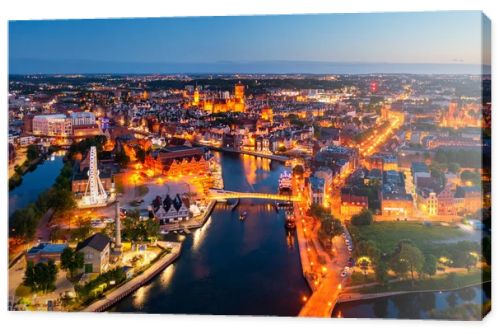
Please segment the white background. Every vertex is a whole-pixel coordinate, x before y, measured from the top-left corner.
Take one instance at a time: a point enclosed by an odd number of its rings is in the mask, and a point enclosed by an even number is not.
[[[328,1],[306,0],[246,0],[186,0],[182,1],[120,0],[113,1],[97,0],[67,0],[63,1],[45,0],[2,0],[0,6],[0,70],[0,111],[4,116],[0,118],[0,177],[2,188],[0,202],[2,206],[0,224],[0,248],[2,252],[0,269],[0,332],[5,333],[89,333],[116,332],[139,333],[204,333],[208,332],[227,333],[314,333],[395,333],[427,333],[440,331],[446,333],[482,333],[500,330],[500,311],[495,311],[498,299],[498,289],[493,286],[493,312],[482,322],[455,322],[347,319],[306,319],[265,317],[181,316],[126,314],[71,314],[7,312],[7,271],[2,268],[7,268],[7,179],[7,140],[8,44],[7,21],[15,19],[40,19],[131,17],[194,16],[257,14],[339,13],[352,12],[455,10],[483,10],[492,21],[493,83],[494,90],[493,103],[493,128],[499,119],[495,115],[498,92],[496,69],[498,37],[498,24],[500,11],[497,0],[335,0]],[[495,161],[493,158],[493,183],[494,225],[498,224],[497,201],[498,174]],[[493,234],[494,269],[498,266],[498,248],[495,244],[497,232]],[[493,157],[498,157],[498,131],[494,131]],[[497,269],[493,273],[495,281]]]

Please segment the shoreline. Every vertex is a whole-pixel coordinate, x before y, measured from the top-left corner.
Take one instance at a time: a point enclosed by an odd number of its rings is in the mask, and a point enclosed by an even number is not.
[[[137,290],[166,269],[170,265],[178,259],[181,253],[182,247],[182,243],[178,243],[172,248],[172,252],[164,255],[141,273],[110,292],[98,300],[97,300],[79,311],[84,312],[104,312],[121,300]]]
[[[46,160],[47,154],[42,154],[37,158],[31,161],[28,166],[24,167],[20,167],[23,169],[21,175],[16,172],[11,176],[10,176],[8,180],[9,184],[9,188],[8,190],[9,192],[15,189],[22,184],[23,180],[23,178],[27,173],[35,171],[38,166],[39,165]]]
[[[307,253],[307,241],[304,235],[302,222],[301,219],[297,219],[296,226],[296,231],[298,243],[300,257],[302,272],[305,279],[311,292],[311,296],[314,292],[314,285],[312,281],[308,277],[307,273],[311,271],[310,261],[309,261]],[[294,211],[297,214],[298,210],[295,203],[293,203]]]
[[[133,277],[132,279],[103,297],[81,310],[83,312],[104,312],[121,300],[134,292],[149,282],[155,277],[160,274],[172,264],[180,257],[182,248],[183,242],[179,242],[178,245],[174,246],[172,252],[163,256],[155,262],[143,272],[137,276]],[[217,202],[213,200],[211,200],[204,214],[198,222],[191,225],[180,228],[181,230],[201,228],[207,221],[210,217],[213,210]]]
[[[481,285],[485,283],[491,283],[491,280],[478,283],[471,284],[456,288],[448,289],[436,289],[424,290],[402,291],[395,291],[375,293],[366,294],[358,293],[349,293],[341,294],[338,299],[337,303],[339,304],[360,301],[375,300],[381,298],[389,297],[399,295],[411,294],[416,293],[434,293],[449,292],[456,291],[472,287],[476,287]]]

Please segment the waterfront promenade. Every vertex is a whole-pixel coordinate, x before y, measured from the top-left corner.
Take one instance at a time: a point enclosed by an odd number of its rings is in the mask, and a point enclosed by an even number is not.
[[[297,218],[297,235],[301,261],[303,273],[311,289],[312,293],[300,311],[299,316],[304,317],[330,317],[342,290],[346,283],[346,279],[341,277],[340,274],[348,260],[349,255],[341,237],[335,237],[333,241],[336,252],[336,258],[324,251],[318,240],[316,240],[318,224],[312,225],[313,219],[305,216],[298,204],[294,204],[295,217]],[[324,259],[325,263],[321,265],[319,259]]]
[[[170,242],[172,249],[170,253],[163,256],[155,262],[143,272],[129,281],[113,290],[102,298],[83,309],[84,312],[102,312],[104,311],[116,303],[148,282],[176,260],[181,252],[181,243],[176,243]]]
[[[305,317],[331,317],[332,312],[338,300],[341,293],[347,282],[347,276],[343,278],[340,275],[349,256],[342,241],[342,238],[336,237],[334,240],[334,245],[337,250],[337,257],[334,259],[327,258],[327,262],[325,265],[327,272],[301,310],[298,316]],[[321,250],[317,253],[326,253],[320,255],[325,256],[327,252],[321,252]]]

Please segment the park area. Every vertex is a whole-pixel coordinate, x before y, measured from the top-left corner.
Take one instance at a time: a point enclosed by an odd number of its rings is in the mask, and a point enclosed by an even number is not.
[[[489,260],[481,254],[481,244],[483,236],[481,232],[460,224],[450,225],[443,223],[403,222],[375,222],[368,225],[348,226],[354,242],[354,255],[357,265],[353,270],[350,280],[350,285],[357,291],[361,293],[369,293],[407,290],[450,289],[479,283],[489,279]]]
[[[473,234],[479,234],[472,231],[467,231],[459,227],[443,226],[439,224],[424,225],[422,222],[407,222],[397,221],[395,222],[378,222],[365,226],[351,226],[350,230],[355,239],[373,240],[382,253],[391,252],[401,239],[406,239],[411,240],[416,246],[423,250],[429,247],[434,243],[446,243],[464,240],[480,242],[480,238],[476,239]]]

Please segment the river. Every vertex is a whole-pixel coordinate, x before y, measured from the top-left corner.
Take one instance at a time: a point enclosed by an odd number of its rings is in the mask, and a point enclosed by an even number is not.
[[[428,319],[465,320],[480,320],[480,315],[475,312],[473,305],[481,305],[486,301],[491,300],[491,283],[485,283],[481,286],[470,287],[453,291],[445,292],[436,292],[414,293],[379,298],[370,300],[349,302],[337,304],[331,317],[358,318],[387,318],[410,319]]]
[[[41,193],[51,187],[60,173],[60,171],[64,164],[63,159],[64,154],[52,154],[53,159],[44,160],[37,165],[34,170],[30,171],[23,175],[21,184],[9,192],[9,216],[18,209],[23,208],[35,201]]]
[[[309,295],[310,291],[302,274],[299,251],[294,233],[287,233],[284,227],[284,216],[282,212],[278,213],[265,200],[242,200],[239,206],[233,212],[226,204],[218,204],[205,226],[186,237],[180,258],[152,281],[118,303],[109,311],[120,312],[134,312],[184,314],[249,315],[294,316],[298,314],[302,305],[302,298]],[[228,153],[214,153],[221,160],[225,189],[239,191],[276,192],[279,175],[285,168],[283,164],[262,158]],[[239,221],[239,214],[245,210],[249,214],[244,222]]]

